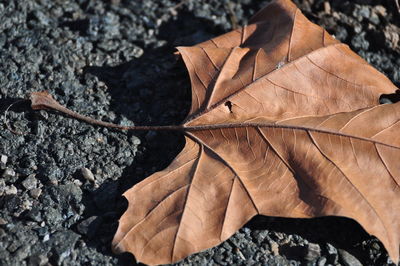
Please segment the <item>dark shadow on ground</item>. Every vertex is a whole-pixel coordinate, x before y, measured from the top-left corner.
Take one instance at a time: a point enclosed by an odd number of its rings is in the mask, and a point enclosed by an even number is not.
[[[296,234],[313,243],[319,244],[322,250],[326,248],[326,243],[333,244],[336,248],[346,250],[356,257],[363,265],[367,265],[366,261],[371,262],[368,251],[366,246],[359,244],[363,243],[366,245],[371,242],[377,242],[381,250],[385,250],[383,246],[380,242],[370,235],[355,221],[348,218],[331,216],[327,217],[322,217],[310,219],[298,219],[261,216],[256,216],[245,226],[253,230],[265,230],[285,233],[286,234]],[[279,251],[290,259],[302,260],[304,257],[303,250],[295,250],[299,247],[284,247]],[[380,258],[383,260],[381,266],[386,263],[386,258]]]

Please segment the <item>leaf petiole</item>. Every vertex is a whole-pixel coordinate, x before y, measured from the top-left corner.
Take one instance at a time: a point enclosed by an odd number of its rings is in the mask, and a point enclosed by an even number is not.
[[[180,125],[154,126],[124,126],[112,123],[94,119],[80,114],[69,109],[63,106],[59,103],[46,91],[40,92],[34,92],[30,94],[31,105],[32,109],[37,110],[48,109],[55,110],[79,120],[81,120],[90,124],[111,128],[122,130],[147,131],[183,131],[184,127]]]

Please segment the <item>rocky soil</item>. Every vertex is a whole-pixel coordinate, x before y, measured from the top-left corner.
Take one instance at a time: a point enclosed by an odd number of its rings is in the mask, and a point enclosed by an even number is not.
[[[151,0],[142,1],[116,0],[7,0],[0,3],[0,265],[135,265],[134,257],[128,254],[117,256],[111,253],[110,244],[120,217],[127,205],[121,194],[133,185],[153,173],[166,167],[184,145],[182,136],[171,133],[125,133],[88,125],[52,112],[30,110],[26,102],[16,104],[8,113],[7,120],[15,132],[8,130],[4,120],[6,108],[12,103],[33,91],[48,90],[63,104],[80,113],[94,118],[121,124],[159,125],[176,124],[183,120],[190,106],[190,84],[184,65],[173,54],[175,46],[195,44],[230,30],[237,24],[241,25],[267,2],[244,0]],[[237,233],[219,246],[187,258],[180,265],[363,265],[384,265],[390,263],[386,251],[378,240],[370,236],[355,222],[349,219],[331,217],[308,220],[257,217]],[[392,0],[346,1],[298,0],[298,4],[306,15],[353,49],[398,85],[400,81],[399,31],[400,17]]]

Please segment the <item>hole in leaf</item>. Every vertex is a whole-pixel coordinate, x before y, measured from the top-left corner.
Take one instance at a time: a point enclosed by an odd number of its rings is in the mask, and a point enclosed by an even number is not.
[[[232,112],[232,105],[231,101],[227,101],[226,103],[225,101],[225,106],[227,106],[231,114]]]
[[[400,101],[400,90],[396,90],[396,92],[391,94],[382,94],[379,99],[380,104],[388,104],[395,103]]]

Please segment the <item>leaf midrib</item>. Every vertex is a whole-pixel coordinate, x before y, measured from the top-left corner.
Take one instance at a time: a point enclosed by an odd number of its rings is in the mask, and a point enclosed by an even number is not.
[[[319,129],[310,127],[302,126],[297,126],[281,124],[267,123],[263,123],[241,122],[243,123],[225,124],[214,124],[191,126],[183,126],[182,130],[186,135],[191,136],[190,132],[209,130],[220,129],[243,128],[249,127],[256,128],[265,128],[286,129],[303,131],[319,133],[333,135],[341,137],[345,137],[373,143],[391,148],[398,149],[400,150],[400,146],[396,146],[366,137],[358,136],[350,134],[334,131],[326,129]],[[206,145],[201,139],[195,139],[199,144]]]

